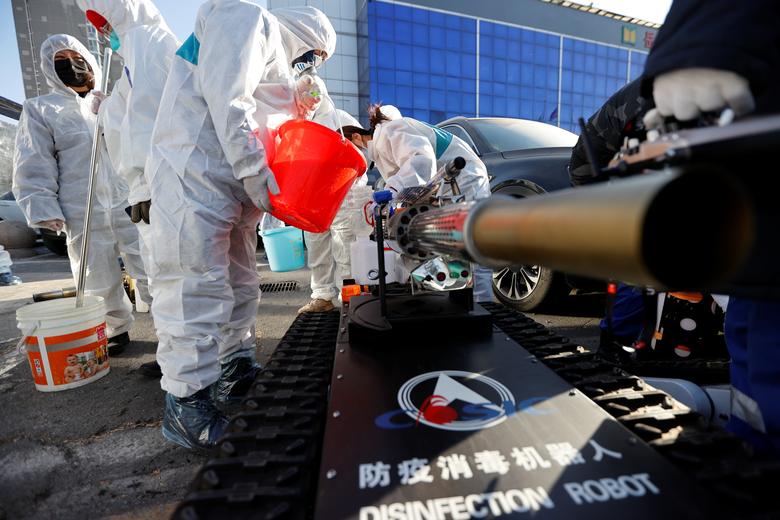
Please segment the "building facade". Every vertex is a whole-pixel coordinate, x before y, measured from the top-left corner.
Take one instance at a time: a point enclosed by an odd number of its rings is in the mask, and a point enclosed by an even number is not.
[[[370,101],[396,105],[403,114],[434,123],[459,115],[470,117],[514,117],[546,122],[578,133],[578,117],[590,117],[616,90],[640,75],[658,25],[563,1],[551,0],[482,0],[478,2],[454,0],[403,2],[380,0],[362,2],[360,36],[366,40],[362,72],[361,109]]]
[[[377,102],[396,105],[404,114],[433,123],[458,115],[473,117],[516,117],[542,121],[577,132],[577,118],[591,116],[614,91],[640,75],[659,25],[562,0],[266,0],[268,9],[306,4],[322,9],[332,22],[338,36],[337,53],[326,62],[320,72],[336,105],[366,122],[367,104]],[[36,96],[48,92],[39,64],[39,46],[49,35],[62,32],[77,36],[100,61],[96,33],[73,0],[12,0],[13,10],[26,96]]]
[[[434,123],[459,115],[474,117],[516,117],[542,121],[577,132],[578,117],[589,117],[613,92],[640,75],[659,25],[562,0],[307,0],[307,4],[321,9],[332,19],[339,38],[336,55],[326,62],[321,72],[337,105],[366,121],[366,108],[371,101],[396,105],[403,114]],[[301,4],[300,0],[269,0],[269,8]]]

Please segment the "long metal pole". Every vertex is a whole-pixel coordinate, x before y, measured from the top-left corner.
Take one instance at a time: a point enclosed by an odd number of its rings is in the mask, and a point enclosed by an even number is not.
[[[97,176],[99,147],[102,142],[100,124],[99,118],[96,115],[93,137],[90,166],[90,173],[84,223],[82,234],[82,238],[78,279],[76,297],[76,308],[83,306],[90,237],[90,228],[93,203],[94,189]],[[103,68],[104,72],[101,87],[101,91],[105,93],[108,87],[112,49],[106,45],[103,55]]]
[[[377,206],[374,213],[375,225],[375,238],[377,243],[378,265],[378,271],[379,293],[381,317],[387,317],[386,290],[386,277],[384,251],[384,231],[383,227],[381,206]]]
[[[495,267],[517,264],[541,265],[563,272],[601,279],[614,279],[642,286],[677,289],[704,290],[723,285],[742,265],[752,246],[756,229],[754,200],[738,177],[708,169],[684,174],[656,173],[520,199],[492,197],[483,201],[449,205],[420,213],[406,225],[399,217],[391,227],[397,236],[399,226],[406,230],[405,243],[415,250],[460,258]]]

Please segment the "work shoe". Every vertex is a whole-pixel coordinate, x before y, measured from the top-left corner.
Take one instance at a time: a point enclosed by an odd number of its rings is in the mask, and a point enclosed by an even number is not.
[[[155,361],[144,363],[137,369],[143,376],[154,379],[160,379],[162,376],[160,365]]]
[[[228,423],[227,419],[216,407],[211,400],[212,386],[209,386],[188,397],[178,398],[167,392],[165,398],[165,407],[162,428],[162,435],[168,440],[189,449],[204,451],[213,448],[226,429]]]
[[[302,307],[298,310],[298,314],[316,312],[324,312],[331,311],[335,308],[331,301],[325,299],[315,298],[317,299],[312,299],[309,303]]]
[[[222,364],[220,377],[213,386],[213,400],[215,404],[223,410],[227,410],[240,404],[243,398],[248,392],[257,375],[261,369],[260,365],[256,363],[253,357],[249,357],[243,356],[234,358],[227,362]]]
[[[125,332],[108,339],[108,350],[109,356],[114,356],[120,354],[129,343],[130,341],[128,332]]]
[[[0,273],[0,286],[4,286],[19,285],[23,283],[21,278],[12,274],[11,272]]]

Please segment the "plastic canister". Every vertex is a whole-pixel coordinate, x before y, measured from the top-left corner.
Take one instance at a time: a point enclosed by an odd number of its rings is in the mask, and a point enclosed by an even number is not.
[[[35,385],[38,390],[46,392],[60,391],[85,385],[103,377],[110,371],[107,343],[105,317],[105,307],[102,297],[85,295],[83,307],[75,308],[75,298],[65,298],[34,303],[16,310],[17,324],[23,335],[22,343],[26,351]]]
[[[358,284],[365,285],[375,285],[379,283],[378,278],[378,274],[377,243],[365,236],[361,236],[354,242],[350,246],[350,252],[352,272],[353,277]],[[386,246],[384,250],[386,278],[386,283],[392,283],[398,281],[396,264],[399,260],[398,254]]]

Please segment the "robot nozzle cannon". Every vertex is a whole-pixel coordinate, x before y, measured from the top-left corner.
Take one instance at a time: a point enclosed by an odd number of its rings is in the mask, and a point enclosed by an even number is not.
[[[735,177],[718,171],[689,169],[684,173],[668,172],[647,174],[605,184],[566,190],[523,199],[492,197],[483,201],[455,204],[437,208],[423,204],[411,207],[393,217],[390,223],[391,233],[406,256],[421,260],[441,255],[496,267],[517,264],[541,265],[569,273],[596,278],[620,280],[632,284],[675,289],[704,289],[721,285],[741,267],[753,242],[754,218],[749,196]]]

